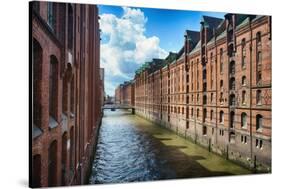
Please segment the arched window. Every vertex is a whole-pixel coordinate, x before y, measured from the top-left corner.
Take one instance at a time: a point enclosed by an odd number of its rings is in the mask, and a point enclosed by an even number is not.
[[[261,90],[257,90],[256,93],[256,103],[257,105],[261,105],[262,104],[261,97]]]
[[[257,116],[256,114],[256,130],[258,131],[262,129],[262,119],[263,119],[262,115],[258,114]]]
[[[58,182],[57,179],[57,173],[58,169],[57,164],[57,142],[55,139],[50,145],[48,151],[48,186],[57,186]]]
[[[33,59],[32,64],[33,71],[32,69],[33,81],[33,94],[32,92],[33,98],[33,122],[37,127],[41,128],[41,91],[42,71],[42,59],[43,51],[41,46],[37,40],[33,38],[32,49],[33,47],[32,56]]]
[[[245,104],[246,102],[246,91],[243,90],[242,93],[242,104]]]
[[[193,117],[194,116],[193,109],[192,107],[191,112],[191,116]]]
[[[242,76],[242,86],[245,86],[246,84],[246,76]]]
[[[35,155],[34,155],[32,159],[32,188],[37,188],[41,186],[41,155],[39,154]]]
[[[223,123],[224,121],[224,112],[222,111],[220,111],[220,114],[219,119],[220,123]]]
[[[58,76],[58,61],[57,59],[53,54],[50,58],[50,62],[49,67],[50,65],[49,76],[49,114],[54,118],[56,118],[56,108],[57,100]]]
[[[197,118],[199,118],[199,109],[197,109]]]

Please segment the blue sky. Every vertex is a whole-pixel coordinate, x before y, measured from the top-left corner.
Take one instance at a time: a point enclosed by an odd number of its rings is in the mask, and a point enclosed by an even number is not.
[[[141,64],[154,58],[165,58],[170,51],[177,52],[183,45],[183,34],[186,29],[199,31],[201,17],[204,15],[222,18],[224,17],[225,13],[191,11],[146,8],[129,7],[111,6],[105,6],[101,5],[99,8],[101,33],[101,67],[105,67],[105,86],[106,94],[114,95],[114,89],[121,83],[127,80],[133,79],[134,73],[135,71]]]

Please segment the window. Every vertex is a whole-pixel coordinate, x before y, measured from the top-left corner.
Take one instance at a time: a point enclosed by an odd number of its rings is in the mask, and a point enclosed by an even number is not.
[[[224,121],[224,112],[222,111],[220,111],[220,114],[219,119],[220,123],[223,123]]]
[[[257,65],[259,66],[262,62],[262,55],[261,51],[258,51],[257,56]]]
[[[57,142],[55,139],[50,145],[48,151],[48,182],[48,186],[56,186],[58,184],[57,175],[58,170],[57,153]]]
[[[235,90],[235,78],[232,77],[230,80],[230,84],[229,82],[230,85],[229,86],[230,90]]]
[[[54,30],[55,30],[56,19],[55,18],[55,7],[53,2],[47,2],[47,22],[51,29]]]
[[[257,82],[259,83],[262,79],[262,74],[261,70],[259,71],[257,71]]]
[[[245,63],[246,59],[246,50],[245,46],[246,46],[245,38],[243,39],[242,40],[241,44],[242,54],[241,52],[242,56],[242,59],[241,64],[242,68],[245,68],[246,66],[246,61]]]
[[[40,187],[41,185],[41,173],[42,175],[41,170],[41,155],[37,154],[38,155],[34,155],[32,161],[32,187]]]
[[[261,45],[261,32],[257,32],[256,37],[257,46]]]
[[[189,121],[186,121],[186,129],[189,129]]]
[[[246,91],[242,91],[242,104],[246,104]]]
[[[207,121],[206,120],[207,114],[207,109],[203,109],[203,122]]]
[[[263,146],[263,141],[261,139],[259,143],[259,148],[261,149]]]
[[[207,135],[207,127],[205,126],[203,126],[202,133],[203,135]]]
[[[197,101],[199,104],[199,94],[197,94]]]
[[[230,116],[230,128],[234,128],[234,124],[235,114],[233,111],[231,111]]]
[[[203,97],[203,104],[206,105],[207,103],[207,96],[205,94]]]
[[[263,147],[263,141],[260,139],[256,139],[256,148],[262,149]]]
[[[33,38],[32,50],[33,57],[32,66],[33,86],[33,110],[33,122],[37,127],[41,127],[41,107],[40,103],[41,89],[42,67],[43,59],[42,60],[43,50],[41,46],[37,40]]]
[[[241,127],[243,128],[247,128],[247,115],[244,111],[241,115]]]
[[[230,64],[229,73],[231,74],[235,74],[235,63],[233,60]]]
[[[211,110],[210,115],[210,120],[213,120],[213,112],[215,111]]]
[[[220,52],[220,71],[222,74],[223,70],[223,50],[221,47]]]
[[[262,128],[262,121],[263,117],[259,114],[257,115],[256,116],[256,131],[260,131]]]
[[[246,84],[246,76],[242,76],[242,86],[245,86]]]
[[[51,61],[49,65],[50,66],[49,75],[49,113],[52,117],[56,118],[55,113],[56,103],[57,99],[56,98],[57,88],[58,82],[57,84],[58,72],[58,62],[55,56],[52,55],[51,57]]]
[[[184,114],[184,107],[182,107],[182,114]]]
[[[191,116],[193,117],[194,116],[193,111],[193,107],[191,110]]]
[[[256,103],[257,105],[261,105],[261,97],[262,99],[261,94],[261,90],[257,90],[256,93]]]
[[[229,98],[230,107],[231,106],[235,106],[235,95],[233,94],[231,94]]]
[[[197,118],[199,118],[199,109],[197,109]]]
[[[223,92],[221,92],[220,95],[220,102],[222,105],[223,101]]]
[[[223,80],[220,80],[220,90],[223,90]]]
[[[211,93],[211,102],[213,102],[213,93]]]

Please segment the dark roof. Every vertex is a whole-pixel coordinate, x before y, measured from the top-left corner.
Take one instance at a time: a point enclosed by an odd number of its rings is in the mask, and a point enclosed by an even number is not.
[[[184,45],[177,54],[176,59],[180,58],[181,56],[184,52]]]
[[[201,22],[202,23],[204,23],[204,25],[212,29],[213,28],[217,28],[217,26],[224,20],[219,18],[207,16],[203,16]]]
[[[164,63],[163,67],[164,66],[166,66],[168,64],[172,63],[177,57],[177,53],[171,52],[169,52],[169,55],[165,58]]]
[[[189,41],[190,39],[194,44],[198,44],[197,43],[200,39],[200,32],[198,31],[186,30],[185,32],[185,36],[186,34]]]

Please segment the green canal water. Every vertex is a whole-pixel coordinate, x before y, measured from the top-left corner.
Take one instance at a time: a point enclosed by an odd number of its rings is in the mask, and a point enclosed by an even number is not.
[[[251,174],[250,171],[223,158],[183,138],[168,130],[135,115],[128,111],[118,110],[115,111],[105,110],[100,129],[99,137],[95,156],[89,181],[91,184],[106,183],[116,183],[144,181],[184,178],[190,178],[212,176],[239,175],[244,174]]]

